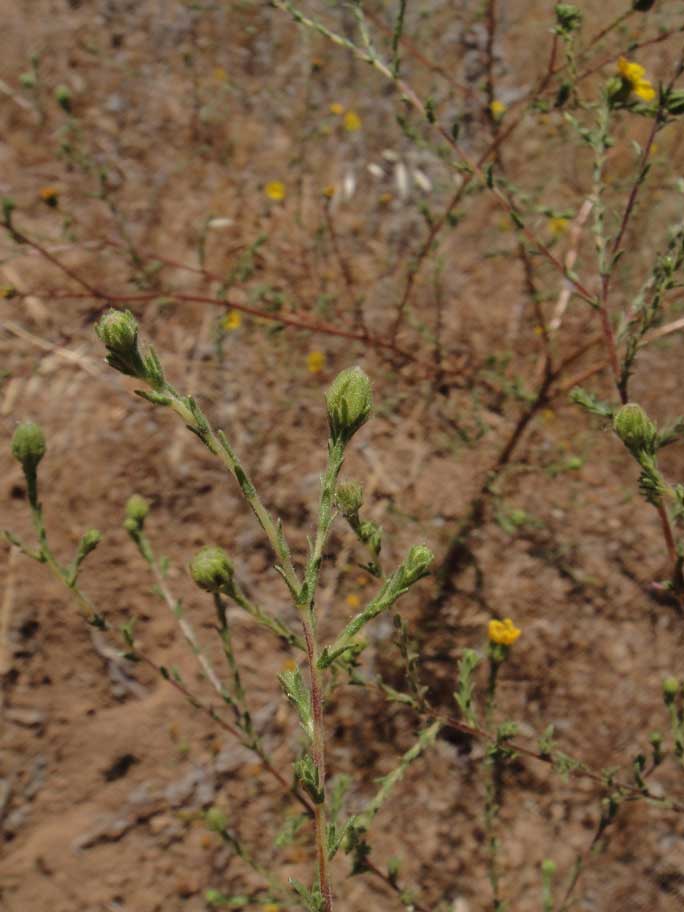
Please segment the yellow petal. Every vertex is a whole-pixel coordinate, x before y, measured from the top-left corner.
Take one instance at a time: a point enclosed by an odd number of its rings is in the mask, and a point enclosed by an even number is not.
[[[266,184],[264,190],[265,193],[268,198],[274,201],[282,201],[285,197],[286,193],[285,186],[281,181],[271,181]]]

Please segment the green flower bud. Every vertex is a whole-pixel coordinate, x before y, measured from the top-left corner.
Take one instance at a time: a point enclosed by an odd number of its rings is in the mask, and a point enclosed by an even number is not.
[[[60,107],[67,113],[71,113],[72,107],[72,97],[70,89],[65,85],[61,84],[55,88],[55,98]]]
[[[368,420],[372,406],[372,394],[370,382],[366,374],[359,366],[343,370],[335,379],[326,393],[326,399],[331,436],[333,441],[347,444],[356,431]]]
[[[377,524],[369,520],[361,522],[358,532],[360,540],[369,547],[377,557],[380,553],[382,544],[382,530]]]
[[[143,378],[147,378],[147,370],[138,346],[138,323],[131,312],[113,309],[109,309],[95,326],[95,332],[108,350],[107,361],[113,368],[127,375]]]
[[[360,484],[354,481],[350,481],[338,485],[335,496],[337,506],[345,517],[348,518],[356,516],[363,505],[363,490]]]
[[[657,429],[655,425],[648,417],[644,410],[637,403],[627,403],[616,412],[613,421],[613,429],[633,455],[637,456],[642,452],[654,454],[657,435]]]
[[[577,7],[571,4],[561,3],[556,5],[555,10],[558,30],[564,33],[568,34],[579,28],[582,22],[582,11]]]
[[[25,472],[34,472],[46,452],[46,441],[42,430],[38,424],[30,421],[20,423],[16,429],[12,438],[11,447],[13,455],[21,464]]]
[[[547,878],[553,877],[556,872],[557,867],[554,861],[550,859],[543,859],[541,866],[542,874]]]
[[[653,761],[654,765],[660,765],[664,759],[663,746],[663,735],[658,731],[654,731],[649,736],[649,741],[651,745],[653,753]]]
[[[227,827],[228,823],[226,815],[217,806],[212,806],[205,814],[205,821],[208,828],[213,832],[220,833],[224,831]]]
[[[98,336],[109,350],[121,354],[126,354],[132,349],[137,347],[138,323],[131,312],[110,308],[101,318],[95,328]]]
[[[428,573],[428,568],[434,558],[433,552],[427,547],[423,545],[417,545],[412,547],[405,562],[404,567],[406,575],[406,581],[409,585],[420,579]]]
[[[134,528],[141,528],[148,513],[150,508],[149,501],[137,494],[133,494],[128,500],[125,507],[126,519],[131,521]],[[129,527],[125,524],[127,529]]]
[[[677,678],[670,676],[664,679],[662,686],[664,700],[666,704],[670,704],[674,702],[679,692],[680,687],[680,683]]]
[[[79,555],[86,556],[94,550],[102,539],[102,535],[99,530],[93,528],[88,530],[82,537],[78,547]]]
[[[190,563],[189,567],[191,576],[198,587],[210,592],[217,592],[231,581],[233,574],[233,568],[227,554],[222,548],[213,546],[206,546],[197,553]]]
[[[34,89],[37,83],[35,73],[28,71],[20,74],[19,79],[20,84],[23,88],[28,89]]]

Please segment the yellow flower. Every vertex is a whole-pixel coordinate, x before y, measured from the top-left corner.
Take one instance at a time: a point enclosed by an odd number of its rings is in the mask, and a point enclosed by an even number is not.
[[[330,113],[338,116],[342,114],[344,110],[344,108],[342,104],[335,102],[329,106]]]
[[[11,285],[8,285],[0,287],[0,299],[9,299],[13,298],[17,295],[17,291],[15,287]]]
[[[274,903],[268,903],[262,906],[262,912],[279,912],[279,908],[278,904]]]
[[[358,595],[354,594],[351,594],[346,597],[346,602],[349,607],[354,608],[358,608],[360,604],[360,599]]]
[[[645,70],[642,66],[621,56],[618,61],[618,70],[619,74],[625,82],[629,84],[631,91],[645,102],[652,101],[655,97],[656,93],[652,85],[649,80],[645,78]]]
[[[222,323],[223,329],[230,332],[239,328],[242,321],[242,315],[239,311],[232,309],[224,316]]]
[[[270,181],[265,185],[264,192],[268,198],[274,201],[281,201],[285,198],[286,192],[285,185],[279,181]]]
[[[559,237],[567,231],[568,225],[568,219],[561,217],[553,217],[548,220],[548,228],[551,234],[555,237]]]
[[[325,366],[326,361],[326,357],[323,352],[315,350],[309,353],[306,360],[308,371],[313,374],[321,372]]]
[[[362,124],[359,116],[354,110],[350,110],[345,113],[343,121],[345,129],[350,132],[355,132],[361,129]]]
[[[322,191],[323,196],[328,199],[332,199],[335,194],[335,187],[332,183],[324,187]]]
[[[490,621],[488,627],[488,632],[489,640],[493,643],[509,646],[516,642],[522,631],[514,625],[513,621],[509,618],[505,618],[503,621],[495,620]]]
[[[59,198],[59,192],[54,186],[46,186],[41,189],[39,194],[41,199],[50,207],[55,208],[58,206]]]
[[[298,666],[297,662],[291,658],[287,658],[283,663],[281,670],[284,671],[289,671],[291,672],[296,670]]]
[[[224,67],[220,66],[215,66],[212,71],[212,76],[215,81],[219,82],[223,82],[227,81],[227,73]]]
[[[493,118],[497,120],[501,118],[506,111],[507,107],[503,102],[497,99],[494,99],[489,106],[490,112]]]

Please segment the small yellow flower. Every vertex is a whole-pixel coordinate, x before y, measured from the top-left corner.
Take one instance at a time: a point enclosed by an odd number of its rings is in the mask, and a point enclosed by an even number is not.
[[[495,98],[491,103],[489,107],[490,112],[492,116],[496,121],[502,118],[508,107],[501,101]]]
[[[332,199],[335,194],[335,187],[332,183],[324,187],[322,191],[323,196],[328,199]]]
[[[490,642],[497,644],[508,646],[512,645],[517,640],[521,633],[520,629],[516,627],[510,618],[506,618],[502,621],[496,620],[490,620],[488,627],[488,634]]]
[[[387,191],[383,193],[378,197],[378,203],[383,206],[389,205],[394,198],[392,192]]]
[[[652,101],[655,97],[656,93],[652,85],[649,80],[645,78],[645,70],[642,66],[621,56],[618,61],[618,70],[619,74],[625,82],[629,84],[631,91],[645,102]]]
[[[46,186],[41,189],[39,194],[42,201],[52,208],[57,208],[59,201],[59,192],[54,186]]]
[[[308,371],[313,374],[321,372],[325,366],[326,362],[326,357],[323,352],[316,350],[311,352],[307,355],[306,362]]]
[[[558,237],[564,234],[568,228],[568,219],[561,217],[553,217],[548,220],[548,228],[550,232],[554,237]]]
[[[212,76],[215,82],[223,82],[227,81],[227,73],[224,67],[220,66],[215,66],[212,71]]]
[[[279,908],[278,904],[274,903],[268,903],[262,906],[262,912],[279,912]]]
[[[348,606],[352,608],[358,608],[360,604],[360,599],[358,595],[352,593],[347,596],[345,601]]]
[[[359,116],[354,110],[349,110],[344,115],[343,123],[346,130],[350,132],[355,132],[361,129],[362,124]]]
[[[624,57],[620,56],[618,60],[618,71],[621,76],[633,85],[643,79],[645,75],[645,68],[637,63],[629,61]]]
[[[15,287],[11,285],[6,285],[1,287],[0,288],[0,299],[9,299],[13,298],[17,295],[17,291]]]
[[[280,181],[270,181],[265,185],[264,192],[268,198],[274,201],[282,201],[286,195],[286,189],[284,184]]]
[[[281,670],[284,671],[288,671],[292,672],[296,670],[298,666],[295,660],[291,658],[284,660]]]
[[[344,108],[342,104],[336,102],[329,105],[329,109],[331,114],[339,116],[344,112]]]
[[[240,327],[242,320],[242,316],[241,312],[234,309],[232,309],[224,316],[222,323],[223,329],[229,332],[236,330]]]

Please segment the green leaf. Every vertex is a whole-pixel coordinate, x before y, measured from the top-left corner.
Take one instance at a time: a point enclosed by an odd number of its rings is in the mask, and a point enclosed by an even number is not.
[[[274,843],[277,848],[282,848],[292,844],[303,825],[308,819],[307,815],[303,814],[297,814],[286,819],[277,836]]]
[[[592,393],[586,391],[580,387],[574,387],[570,393],[570,398],[572,402],[579,405],[592,414],[605,418],[613,418],[614,408],[610,405],[600,400]]]
[[[471,725],[477,725],[477,720],[473,705],[473,694],[474,688],[473,675],[474,671],[481,660],[481,656],[473,650],[465,649],[461,658],[458,663],[459,676],[458,685],[458,691],[453,695],[467,722]]]
[[[283,671],[278,677],[281,686],[287,698],[296,710],[303,728],[309,739],[313,739],[313,722],[311,714],[311,701],[310,692],[303,679],[300,670],[296,669]]]

